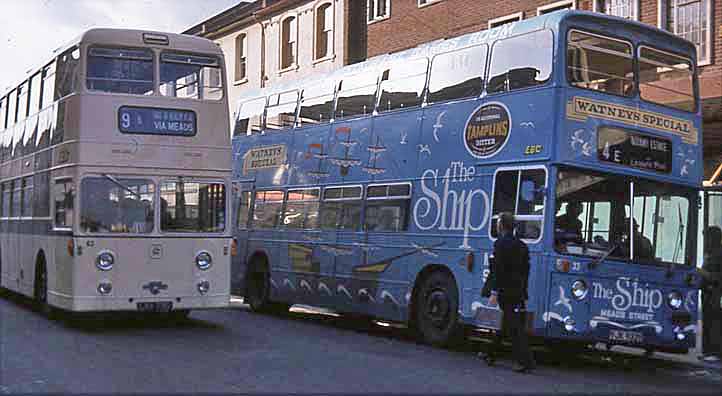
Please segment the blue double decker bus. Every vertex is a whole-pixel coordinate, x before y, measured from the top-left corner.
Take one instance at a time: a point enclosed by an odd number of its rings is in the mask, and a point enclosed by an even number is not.
[[[302,303],[411,325],[428,344],[448,345],[465,329],[496,328],[497,311],[480,295],[488,270],[498,214],[507,210],[515,215],[517,235],[528,243],[531,259],[528,300],[530,333],[549,340],[635,346],[650,350],[686,351],[695,344],[699,279],[695,271],[698,195],[701,182],[700,116],[694,45],[671,34],[636,22],[587,12],[562,11],[369,59],[328,74],[251,93],[240,102],[233,137],[235,237],[238,249],[233,271],[233,287],[242,293],[255,311],[282,309]]]

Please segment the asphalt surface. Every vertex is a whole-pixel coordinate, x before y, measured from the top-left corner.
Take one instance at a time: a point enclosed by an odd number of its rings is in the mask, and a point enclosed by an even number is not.
[[[417,343],[406,329],[332,316],[298,307],[288,314],[270,316],[251,313],[246,306],[236,301],[230,309],[192,312],[188,321],[174,322],[168,319],[121,315],[51,321],[32,311],[26,299],[4,293],[0,298],[0,393],[190,393],[258,393],[482,393],[572,393],[719,394],[722,387],[719,373],[678,363],[619,354],[604,355],[597,353],[573,356],[540,348],[535,349],[538,367],[531,375],[511,372],[511,361],[503,360],[491,369],[475,357],[475,351],[484,349],[484,343],[471,341],[454,350],[438,349]]]

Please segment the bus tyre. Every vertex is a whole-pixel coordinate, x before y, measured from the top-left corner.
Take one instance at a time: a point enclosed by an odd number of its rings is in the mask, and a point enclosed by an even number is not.
[[[269,298],[270,292],[270,276],[269,271],[265,270],[266,266],[256,262],[250,269],[247,278],[247,287],[245,295],[246,301],[254,312],[263,313],[282,313],[287,312],[290,307],[289,304],[271,302]]]
[[[37,312],[39,312],[50,319],[54,319],[57,317],[56,313],[56,309],[50,306],[47,301],[48,291],[48,278],[46,265],[43,259],[41,258],[36,268],[34,286],[34,307]]]
[[[257,312],[267,312],[270,306],[269,295],[270,284],[268,271],[263,270],[265,266],[255,261],[249,270],[247,278],[247,282],[246,299],[252,311]]]
[[[418,333],[423,341],[436,347],[448,347],[459,341],[461,333],[461,326],[458,322],[458,310],[459,304],[458,289],[453,278],[445,272],[435,271],[421,281],[414,305],[415,326]]]

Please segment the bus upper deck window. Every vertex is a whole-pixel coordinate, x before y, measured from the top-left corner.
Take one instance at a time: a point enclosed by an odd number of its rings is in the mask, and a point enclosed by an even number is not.
[[[379,112],[389,111],[399,109],[409,108],[421,105],[423,92],[425,87],[428,64],[428,59],[416,59],[418,60],[405,61],[394,64],[391,68],[384,71],[380,88],[380,95],[378,107]]]
[[[334,119],[340,119],[358,116],[369,115],[373,113],[377,84],[377,75],[374,73],[364,73],[342,79],[340,85]]]
[[[567,73],[570,84],[577,87],[605,92],[617,95],[626,96],[633,96],[634,80],[634,70],[632,50],[632,45],[628,42],[587,33],[576,31],[571,31],[568,36],[567,55]]]
[[[166,96],[184,98],[218,100],[222,98],[223,92],[220,63],[217,57],[174,53],[163,53],[161,57],[160,70],[160,94]]]
[[[55,100],[60,99],[71,94],[76,91],[78,82],[77,79],[78,68],[80,63],[80,50],[77,48],[71,48],[59,56],[56,61],[56,73],[55,96]]]
[[[89,90],[94,91],[139,95],[152,95],[154,87],[153,72],[153,53],[149,50],[139,49],[93,47],[89,49],[87,65],[87,86]],[[58,66],[58,73],[60,73],[60,66]]]
[[[298,91],[295,90],[279,94],[269,96],[269,98],[266,109],[266,129],[282,129],[294,126],[298,99]]]
[[[299,126],[329,122],[333,110],[334,94],[334,88],[332,84],[322,82],[318,82],[303,89],[297,124]]]
[[[427,103],[432,103],[479,96],[483,88],[483,77],[485,72],[488,48],[485,44],[438,55],[433,58],[427,98]]]
[[[639,52],[639,60],[640,74],[639,81],[641,98],[651,102],[690,112],[696,111],[696,102],[694,93],[692,61],[689,59],[647,47],[640,47]]]
[[[245,135],[249,135],[254,132],[259,132],[263,129],[262,125],[264,110],[266,103],[266,97],[259,97],[245,102],[240,105],[237,115],[234,130],[234,136]]]
[[[487,91],[491,93],[504,92],[536,86],[546,83],[551,76],[553,56],[553,37],[551,32],[547,30],[541,30],[535,32],[500,40],[493,45],[492,50],[491,61]]]

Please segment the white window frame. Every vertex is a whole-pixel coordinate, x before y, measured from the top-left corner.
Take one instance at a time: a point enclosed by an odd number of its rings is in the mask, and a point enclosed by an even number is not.
[[[714,41],[712,35],[713,26],[712,22],[713,18],[713,13],[712,0],[700,0],[707,2],[707,30],[705,38],[708,45],[704,54],[697,54],[697,66],[706,66],[712,64],[712,48],[714,45]],[[669,22],[668,8],[669,6],[669,0],[657,0],[658,19],[657,26],[658,28],[669,31],[667,27]],[[676,34],[675,30],[670,32]]]
[[[522,21],[524,18],[524,11],[515,13],[495,18],[488,21],[488,29],[492,29],[492,28],[501,26],[505,24],[515,22]]]
[[[537,8],[537,16],[543,15],[547,13],[551,10],[565,6],[567,6],[571,9],[577,9],[577,0],[563,0],[544,5]]]
[[[442,0],[417,0],[417,7],[420,8],[426,7],[439,2],[444,1]],[[423,4],[422,1],[425,1]]]
[[[633,12],[633,16],[632,20],[637,21],[639,21],[640,9],[640,1],[638,0],[629,0],[633,2],[632,8]],[[601,1],[599,0],[593,0],[593,11],[598,13],[602,13],[608,15],[613,15],[611,14],[606,14],[601,8]]]
[[[248,34],[244,32],[237,35],[235,41],[235,51],[236,49],[235,58],[234,84],[237,85],[248,81]],[[245,74],[239,78],[239,71],[241,63],[241,60],[239,56],[239,52],[243,52],[243,57],[245,61]],[[241,41],[241,45],[239,45],[239,41]]]
[[[299,35],[299,15],[292,13],[283,16],[279,22],[279,60],[278,64],[279,74],[288,71],[298,69]],[[284,24],[290,18],[294,18],[295,28],[295,38],[289,33],[289,39],[292,38],[295,45],[295,53],[291,64],[285,67],[283,63],[283,52],[285,44],[283,39],[284,33]]]
[[[391,12],[391,0],[367,0],[367,14],[366,21],[367,19],[367,24],[371,24],[388,19],[390,18]],[[385,2],[386,6],[386,11],[385,15],[379,16],[374,15],[374,16],[370,18],[370,2],[374,2],[375,7],[374,8],[376,11],[378,8],[378,4],[381,2]]]
[[[314,24],[313,47],[313,64],[336,58],[335,57],[335,38],[336,28],[335,7],[333,1],[326,1],[318,4],[314,9]],[[328,4],[328,10],[331,14],[331,19],[330,34],[328,39],[330,42],[330,50],[325,56],[318,58],[316,57],[319,43],[318,42],[319,34],[325,32],[318,32],[318,13],[319,9]]]

